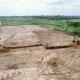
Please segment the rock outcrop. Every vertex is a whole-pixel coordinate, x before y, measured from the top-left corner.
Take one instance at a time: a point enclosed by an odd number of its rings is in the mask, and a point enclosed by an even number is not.
[[[19,26],[11,26],[1,27],[0,38],[0,80],[80,80],[80,42],[79,38],[75,38],[67,33],[58,30],[52,29],[54,30],[50,29],[42,28],[38,26],[32,25],[21,25]]]

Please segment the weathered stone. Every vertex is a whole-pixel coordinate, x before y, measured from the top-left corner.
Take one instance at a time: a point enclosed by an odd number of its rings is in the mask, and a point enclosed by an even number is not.
[[[71,46],[73,43],[73,41],[74,37],[69,35],[69,34],[61,31],[55,30],[46,30],[48,31],[44,31],[36,32],[40,38],[40,39],[43,43],[43,45],[47,48],[59,48],[62,47],[60,48],[64,47],[63,48]]]
[[[19,28],[19,26],[15,27],[10,26],[12,27],[1,28],[0,37],[0,72],[0,80],[48,80],[80,80],[80,49],[78,48],[68,47],[72,45],[72,42],[77,43],[77,39],[73,40],[73,37],[68,34],[61,31],[54,30],[50,30],[36,26],[32,26],[32,27],[28,25],[26,26],[21,25]],[[51,47],[53,49],[50,49]],[[48,47],[49,49],[47,49]],[[79,39],[78,40],[79,42]],[[37,45],[39,46],[36,46]]]
[[[28,33],[23,33],[19,34],[21,33],[14,35],[15,36],[11,38],[6,41],[4,45],[6,47],[13,48],[17,48],[20,47],[18,48],[23,47],[36,46],[41,44],[41,42],[38,37],[37,34],[36,34],[32,32],[26,32]]]

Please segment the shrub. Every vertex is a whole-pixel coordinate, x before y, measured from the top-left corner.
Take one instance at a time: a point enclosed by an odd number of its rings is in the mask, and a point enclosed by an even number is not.
[[[80,22],[76,22],[68,21],[67,24],[68,22],[68,26],[80,27]]]

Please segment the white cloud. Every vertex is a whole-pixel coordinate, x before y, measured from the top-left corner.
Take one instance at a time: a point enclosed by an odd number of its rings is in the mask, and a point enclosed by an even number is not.
[[[58,15],[56,14],[61,15],[70,15],[68,14],[73,15],[79,15],[80,13],[80,0],[0,0],[0,15],[6,15],[4,16],[11,15],[45,15],[43,14],[48,15]]]

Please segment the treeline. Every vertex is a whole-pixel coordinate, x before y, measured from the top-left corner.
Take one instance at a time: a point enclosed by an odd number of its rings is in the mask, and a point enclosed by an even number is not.
[[[65,20],[76,19],[80,19],[80,16],[62,16],[59,15],[55,16],[1,16],[0,19],[3,18],[31,18],[42,19],[55,20]]]
[[[80,16],[33,16],[33,18],[41,19],[45,19],[54,20],[65,20],[76,19],[80,19]]]

